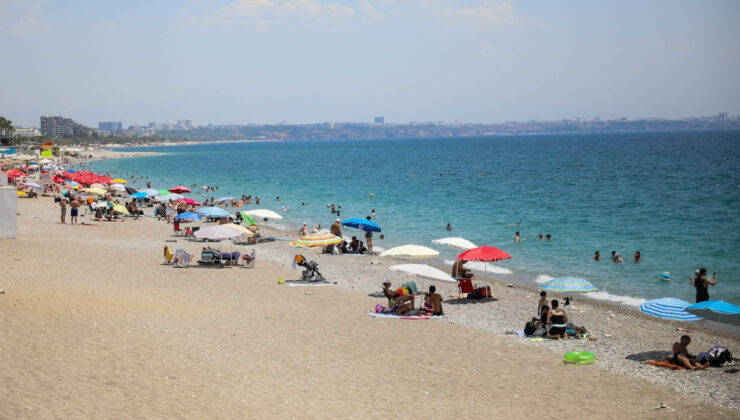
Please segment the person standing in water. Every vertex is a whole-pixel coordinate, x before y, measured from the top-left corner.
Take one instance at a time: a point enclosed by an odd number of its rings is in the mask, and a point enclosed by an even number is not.
[[[696,278],[690,275],[690,279],[692,284],[696,289],[696,303],[697,303],[709,300],[708,289],[709,285],[715,286],[717,281],[716,272],[713,275],[711,281],[707,276],[707,269],[703,267],[695,271]]]
[[[634,263],[640,263],[641,259],[641,254],[639,250],[637,252],[636,250],[633,259],[634,257]]]
[[[517,243],[519,243],[521,240],[520,235],[520,231],[517,231],[515,234],[514,242]]]
[[[596,261],[600,261],[600,251],[598,250],[596,250],[593,258]]]

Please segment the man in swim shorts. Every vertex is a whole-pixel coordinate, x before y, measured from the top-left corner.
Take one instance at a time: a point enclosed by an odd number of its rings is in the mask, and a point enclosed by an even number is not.
[[[693,356],[688,352],[687,347],[691,342],[691,338],[687,335],[683,335],[679,342],[674,342],[672,349],[674,362],[683,366],[691,370],[701,370],[706,368],[710,365],[709,361],[704,364],[697,363],[695,356]]]
[[[81,205],[80,201],[75,197],[70,204],[71,209],[70,213],[71,219],[71,224],[76,224],[77,222],[78,217],[79,209]]]

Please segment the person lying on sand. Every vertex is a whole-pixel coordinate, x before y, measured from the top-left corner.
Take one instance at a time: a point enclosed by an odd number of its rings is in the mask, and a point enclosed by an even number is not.
[[[695,370],[701,370],[706,368],[710,365],[709,361],[703,364],[697,363],[695,356],[693,356],[688,352],[687,347],[691,342],[691,338],[687,335],[683,335],[679,342],[675,342],[673,345],[673,358],[674,362],[682,365],[688,369]]]

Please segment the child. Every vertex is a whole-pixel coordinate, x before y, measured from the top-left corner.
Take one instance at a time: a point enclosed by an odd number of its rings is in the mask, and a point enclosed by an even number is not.
[[[541,291],[540,294],[540,299],[538,303],[537,310],[537,316],[539,317],[541,314],[542,307],[547,305],[547,295],[546,291]]]

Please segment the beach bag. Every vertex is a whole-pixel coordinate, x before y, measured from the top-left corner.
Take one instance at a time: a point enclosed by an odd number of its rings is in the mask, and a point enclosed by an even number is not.
[[[722,346],[715,346],[708,352],[710,365],[714,367],[719,367],[728,362],[732,361],[732,355],[726,347]]]
[[[379,304],[378,303],[375,307],[374,312],[377,313],[381,313],[385,312],[386,308],[383,306]]]
[[[534,317],[530,321],[526,323],[523,331],[524,331],[525,336],[529,336],[533,335],[536,330],[535,324],[538,319]]]

